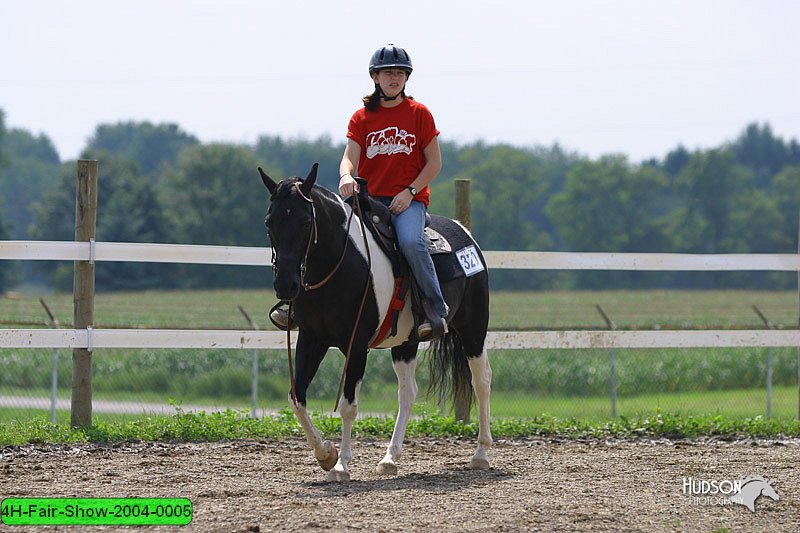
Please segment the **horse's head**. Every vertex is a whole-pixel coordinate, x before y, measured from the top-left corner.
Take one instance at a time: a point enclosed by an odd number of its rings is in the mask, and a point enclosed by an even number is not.
[[[316,179],[318,164],[315,163],[305,180],[298,178],[287,178],[276,184],[259,166],[259,173],[271,196],[265,222],[273,251],[274,286],[277,298],[284,300],[292,300],[297,297],[302,286],[302,273],[316,228],[314,205],[310,195]]]

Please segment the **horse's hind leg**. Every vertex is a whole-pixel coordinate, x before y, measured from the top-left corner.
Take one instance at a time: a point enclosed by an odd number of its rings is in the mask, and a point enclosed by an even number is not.
[[[492,437],[490,429],[490,398],[492,373],[485,348],[480,356],[467,359],[472,375],[472,384],[478,403],[479,424],[478,447],[470,463],[470,469],[489,469],[488,451],[492,444]]]
[[[416,366],[416,357],[417,345],[411,347],[397,347],[392,349],[393,365],[398,381],[398,413],[392,437],[385,456],[379,463],[376,468],[377,473],[383,475],[396,475],[398,470],[396,463],[402,452],[403,442],[408,422],[410,418],[418,390],[415,376]]]
[[[479,425],[478,446],[470,464],[471,469],[489,469],[488,452],[492,444],[492,437],[490,429],[490,400],[492,373],[485,345],[489,319],[489,302],[488,279],[484,271],[469,279],[464,298],[465,303],[454,318],[454,326],[460,332],[464,351],[462,355],[467,357],[471,375],[471,382],[478,404]]]

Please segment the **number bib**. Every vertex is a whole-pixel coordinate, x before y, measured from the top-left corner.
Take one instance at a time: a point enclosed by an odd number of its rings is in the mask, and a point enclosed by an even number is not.
[[[465,275],[469,277],[486,269],[485,268],[477,251],[473,244],[455,252],[460,265],[463,270]]]

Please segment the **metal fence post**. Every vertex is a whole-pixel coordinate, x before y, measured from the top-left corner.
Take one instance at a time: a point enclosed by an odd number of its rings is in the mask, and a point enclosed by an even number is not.
[[[254,349],[252,352],[252,371],[251,394],[251,398],[252,408],[251,415],[253,418],[257,418],[258,386],[259,360],[259,355],[258,350]],[[240,304],[238,308],[240,312],[245,318],[252,329],[258,331],[259,327],[251,318]]]
[[[767,373],[766,377],[767,397],[767,420],[771,419],[772,412],[773,376],[773,348],[768,346],[767,361]],[[752,308],[765,324],[768,329],[775,329],[772,324],[756,305],[753,305]]]
[[[96,236],[98,160],[79,160],[77,174],[75,241],[90,242],[90,248]],[[71,405],[71,426],[81,428],[92,426],[92,354],[89,348],[73,348],[72,392]],[[74,261],[73,303],[74,311],[74,329],[89,329],[93,324],[95,285],[95,266],[92,256],[89,261]]]
[[[616,372],[615,349],[611,348],[609,353],[610,375],[610,380],[609,385],[610,389],[611,407],[612,418],[617,419],[617,387]],[[609,329],[614,330],[617,328],[599,304],[596,304],[596,308],[606,323]]]
[[[51,422],[55,424],[57,420],[57,400],[58,360],[58,350],[54,349],[52,353],[51,386],[51,394],[50,417]],[[58,319],[53,314],[46,303],[43,298],[38,299],[48,315],[50,324],[54,329],[58,329],[60,326]]]

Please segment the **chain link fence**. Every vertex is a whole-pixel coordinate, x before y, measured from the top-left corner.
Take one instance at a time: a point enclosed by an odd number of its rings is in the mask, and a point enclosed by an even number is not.
[[[600,420],[665,412],[790,419],[798,415],[798,348],[756,348],[490,350],[493,373],[492,413],[494,417],[533,417],[546,414],[562,418],[585,418]],[[260,417],[288,407],[288,366],[285,350],[105,349],[93,352],[93,414],[103,418],[175,413],[177,409],[206,411],[236,409]],[[585,297],[562,296],[556,302],[541,293],[501,294],[493,305],[493,329],[580,329],[574,321],[583,321],[585,328],[658,328],[657,322],[679,321],[685,328],[704,321],[718,328],[721,319],[707,316],[727,312],[726,327],[791,327],[796,315],[793,293],[736,295],[738,314],[725,311],[725,299],[717,293],[719,311],[709,311],[710,294],[698,298],[703,320],[664,315],[666,306],[652,303],[663,295],[644,292],[636,296],[637,305],[655,308],[648,313],[634,311],[634,304],[619,305],[615,299],[601,307]],[[145,293],[98,295],[97,319],[107,327],[124,327],[202,329],[243,329],[257,326],[249,316],[264,319],[271,296],[267,291],[208,291],[204,293]],[[72,351],[64,349],[0,349],[0,423],[44,416],[68,423],[71,391]],[[46,300],[21,295],[0,301],[5,320],[0,327],[52,327],[71,314],[71,295],[49,295]],[[372,350],[360,396],[360,412],[392,416],[396,410],[397,387],[389,350]],[[311,410],[332,413],[344,359],[338,350],[330,350],[308,392]],[[450,413],[451,407],[423,394],[429,378],[424,355],[418,365],[419,396],[415,413]],[[555,318],[527,307],[533,301],[546,306],[558,306],[565,319]],[[764,301],[757,311],[747,301],[751,296]],[[599,300],[609,301],[607,295],[591,294]],[[615,298],[632,296],[618,291]],[[665,312],[679,315],[672,307]]]

